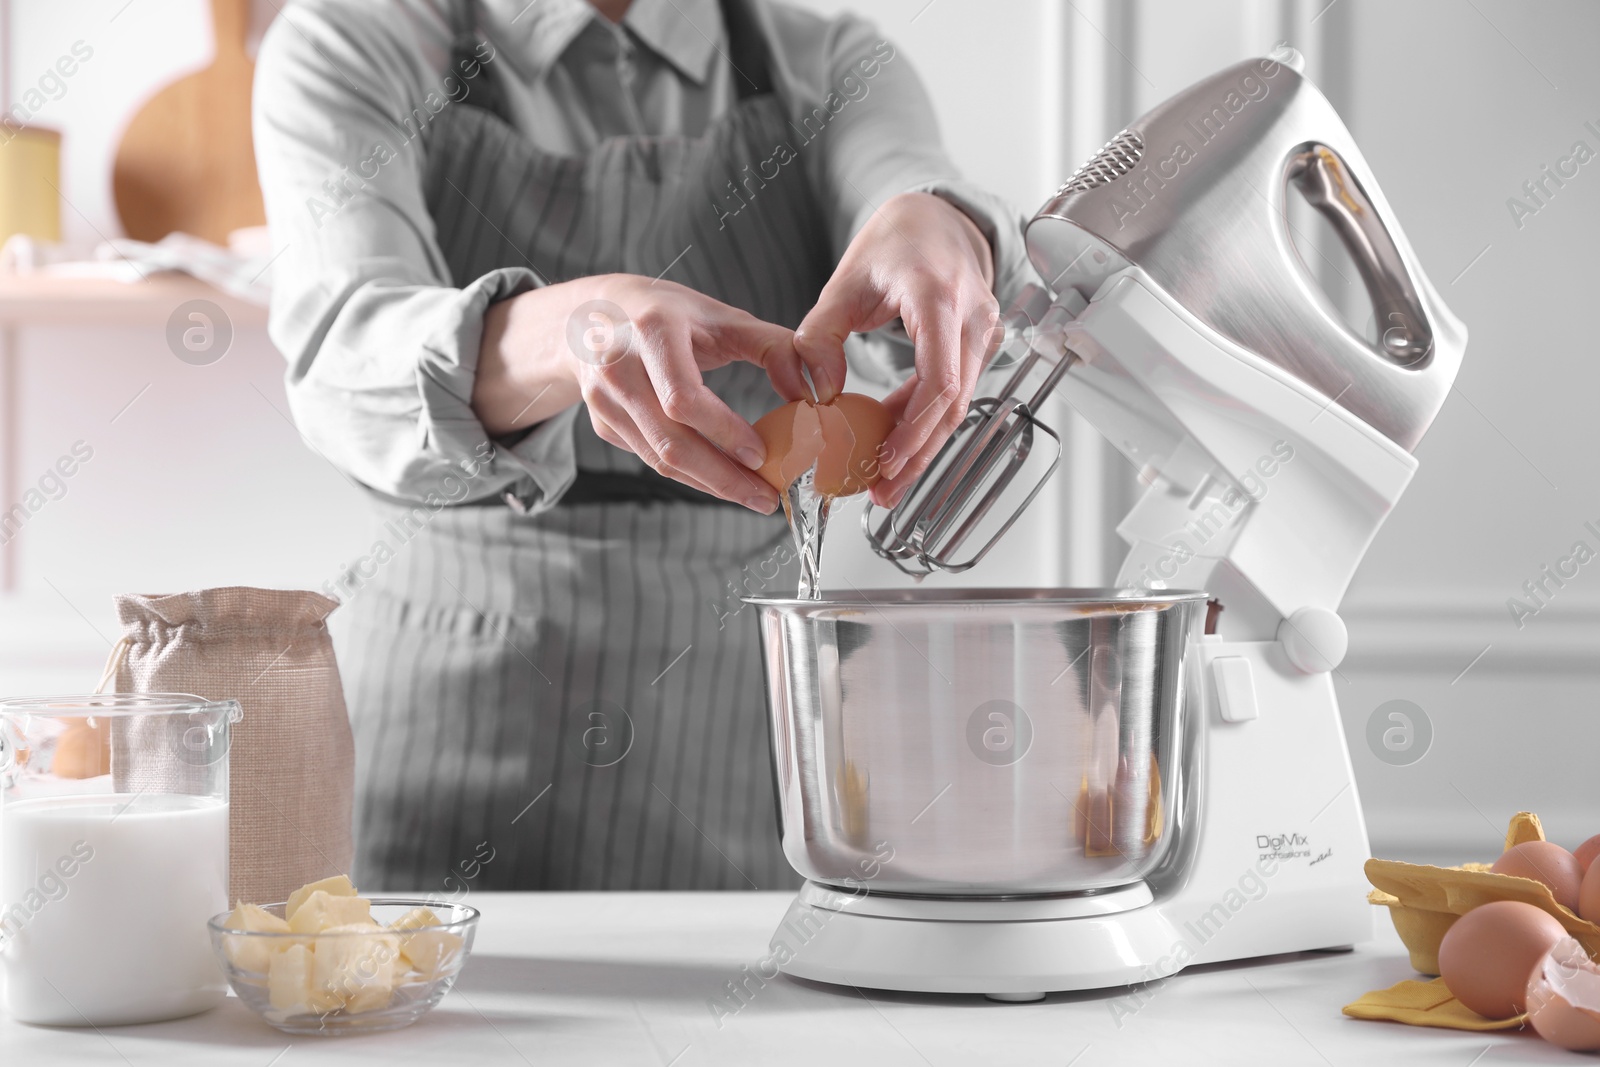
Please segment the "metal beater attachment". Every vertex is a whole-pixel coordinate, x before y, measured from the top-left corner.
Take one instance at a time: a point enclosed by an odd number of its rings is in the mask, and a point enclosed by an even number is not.
[[[869,503],[863,514],[863,530],[874,551],[906,573],[920,578],[936,570],[961,573],[982,560],[1041,490],[1060,461],[1061,437],[1035,415],[1077,357],[1065,348],[1061,326],[1069,316],[1041,288],[1031,285],[1001,318],[1005,334],[985,372],[1015,366],[998,396],[974,399],[965,418],[923,474],[894,508],[884,513]],[[1021,497],[1012,484],[1027,465],[1036,444],[1054,448],[1047,465]],[[1026,401],[1018,394],[1041,363],[1050,369],[1042,382]],[[1016,502],[991,516],[1000,500],[1009,494]],[[958,558],[970,541],[980,545],[964,558]]]

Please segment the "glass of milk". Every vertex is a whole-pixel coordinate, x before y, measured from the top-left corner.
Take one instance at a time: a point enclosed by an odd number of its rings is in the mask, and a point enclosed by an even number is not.
[[[229,733],[241,714],[238,703],[177,694],[104,694],[88,696],[0,700],[0,968],[4,974],[3,1013],[25,1023],[65,1026],[106,1026],[172,1019],[204,1011],[220,1002],[227,988],[208,941],[207,919],[228,907]]]

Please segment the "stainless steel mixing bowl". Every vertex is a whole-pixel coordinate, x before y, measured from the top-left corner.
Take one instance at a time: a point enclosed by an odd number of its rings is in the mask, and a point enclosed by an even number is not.
[[[875,590],[819,601],[747,598],[759,609],[783,846],[789,862],[805,878],[858,891],[936,896],[997,897],[1075,893],[1128,885],[1150,876],[1173,851],[1195,753],[1188,689],[1189,654],[1204,626],[1204,593],[1101,589]]]

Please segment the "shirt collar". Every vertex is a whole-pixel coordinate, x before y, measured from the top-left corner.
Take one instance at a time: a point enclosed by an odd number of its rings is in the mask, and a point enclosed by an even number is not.
[[[725,36],[722,17],[718,0],[634,0],[622,23],[653,50],[671,63],[684,75],[698,84],[703,84],[709,75],[713,58],[718,55],[720,43]]]
[[[530,81],[539,82],[590,22],[604,19],[587,0],[484,0],[484,17],[495,43],[515,50],[517,66],[525,71]],[[724,35],[719,0],[633,0],[622,25],[696,84],[705,84]]]

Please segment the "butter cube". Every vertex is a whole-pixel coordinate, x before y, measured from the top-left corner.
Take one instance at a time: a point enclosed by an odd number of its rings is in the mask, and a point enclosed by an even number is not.
[[[271,957],[268,972],[268,988],[271,1007],[285,1016],[308,1014],[325,1014],[340,1007],[340,1000],[312,987],[313,953],[303,944],[296,943]]]
[[[259,973],[267,972],[271,957],[291,944],[288,939],[253,937],[247,933],[289,934],[290,926],[285,920],[255,905],[240,903],[224,923],[225,929],[246,932],[244,936],[224,936],[224,949],[231,963],[242,970]]]
[[[291,920],[300,907],[313,893],[322,892],[335,896],[354,897],[358,895],[348,876],[341,874],[304,885],[290,895],[284,909],[285,918]]]
[[[442,921],[432,909],[424,906],[420,906],[411,909],[390,924],[389,929],[399,931],[424,927],[441,925]]]
[[[459,935],[443,930],[421,930],[421,932],[400,935],[399,950],[402,967],[408,967],[420,972],[429,979],[435,978],[448,968],[461,948],[463,941]],[[426,906],[412,909],[389,925],[391,930],[402,931],[442,925],[439,916]]]
[[[311,894],[296,910],[289,920],[289,926],[292,932],[299,934],[319,933],[334,927],[345,925],[371,923],[370,902],[364,898],[348,896],[336,896],[320,890]]]
[[[371,921],[332,927],[324,931],[324,936],[317,940],[313,955],[311,979],[312,990],[340,1003],[347,1012],[356,1013],[379,1009],[388,1006],[392,995],[399,956],[399,938]]]

